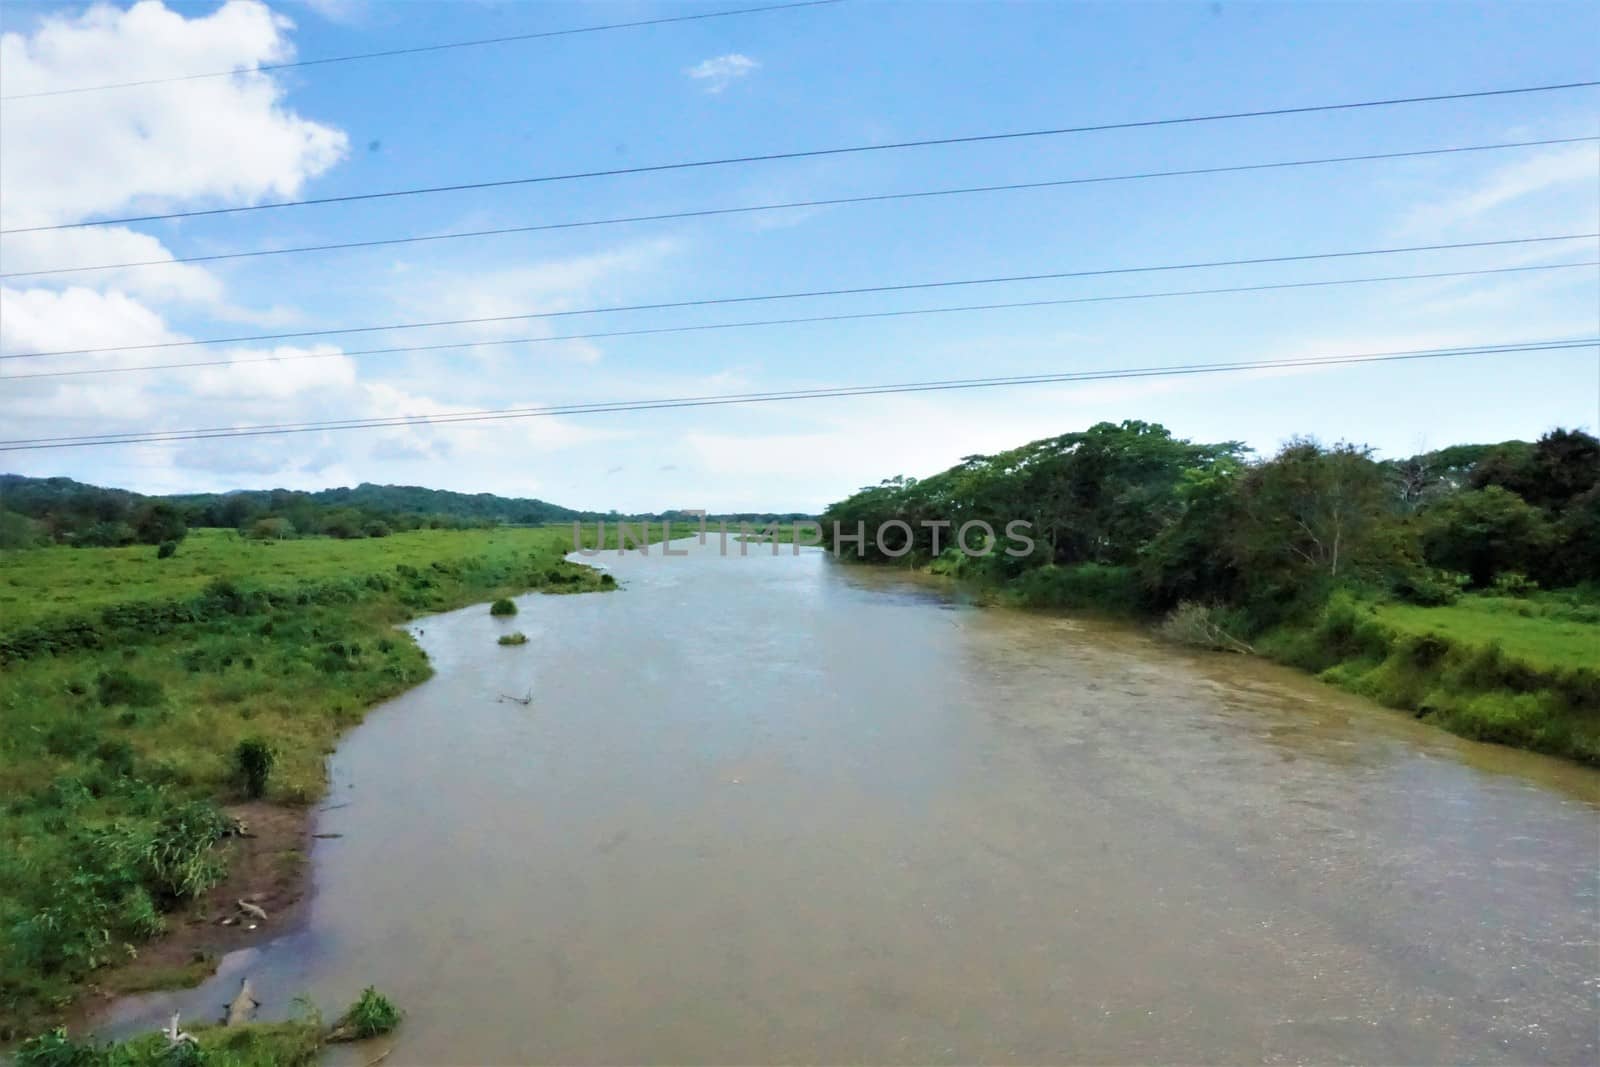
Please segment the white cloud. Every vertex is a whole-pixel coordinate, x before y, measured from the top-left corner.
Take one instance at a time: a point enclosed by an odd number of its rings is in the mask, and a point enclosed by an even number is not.
[[[6,235],[4,239],[5,272],[14,274],[68,267],[132,263],[155,263],[166,264],[117,270],[48,275],[31,278],[27,284],[41,286],[81,286],[112,287],[149,300],[212,303],[222,300],[223,285],[212,273],[194,265],[173,263],[174,255],[155,238],[121,226],[110,226]]]
[[[0,288],[0,346],[9,352],[53,351],[103,347],[114,344],[140,345],[162,343],[185,339],[168,328],[161,316],[139,301],[121,292],[103,292],[81,287],[56,290]],[[60,362],[51,362],[50,369],[61,369]]]
[[[723,92],[735,81],[746,77],[761,65],[755,60],[739,53],[732,53],[707,59],[685,70],[686,75],[692,79],[702,83],[706,92],[714,94]]]
[[[7,106],[7,150],[0,158],[0,184],[7,192],[0,216],[8,228],[75,221],[94,214],[201,200],[249,203],[297,194],[307,180],[329,169],[346,153],[347,141],[342,131],[301,117],[282,106],[283,88],[270,76],[247,69],[292,57],[288,21],[255,0],[232,0],[208,15],[189,19],[154,0],[144,0],[125,10],[96,5],[78,17],[48,17],[31,36],[11,32],[0,36],[0,68],[6,95],[239,68],[248,71],[231,77],[169,82],[108,93],[57,96],[14,101]]]

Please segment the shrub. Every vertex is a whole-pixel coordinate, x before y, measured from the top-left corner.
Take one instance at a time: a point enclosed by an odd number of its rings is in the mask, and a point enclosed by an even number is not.
[[[1455,572],[1413,566],[1395,580],[1394,591],[1401,599],[1423,606],[1441,606],[1454,603],[1470,580],[1467,575]]]
[[[230,821],[217,807],[205,801],[191,801],[173,807],[166,812],[141,850],[142,881],[149,886],[164,903],[190,899],[219,882],[224,872],[221,862],[212,852],[211,846],[227,832]]]
[[[509,599],[505,598],[500,598],[495,600],[491,606],[490,613],[495,616],[512,616],[518,613],[517,605]]]
[[[235,748],[234,757],[235,766],[246,796],[256,800],[265,795],[271,772],[276,760],[276,753],[270,743],[258,737],[242,739]]]
[[[118,704],[124,704],[134,707],[146,707],[158,704],[163,698],[163,688],[158,680],[139,678],[122,669],[112,669],[101,673],[96,680],[98,701],[108,707]]]
[[[178,541],[169,539],[161,542],[158,547],[157,554],[157,559],[165,559],[170,558],[176,554],[178,546]]]
[[[1516,571],[1505,571],[1495,576],[1492,585],[1493,592],[1498,595],[1521,598],[1526,597],[1537,591],[1539,587],[1538,583],[1530,579],[1523,573]]]
[[[1012,586],[1020,603],[1027,607],[1092,609],[1111,613],[1124,614],[1137,610],[1142,602],[1144,592],[1135,568],[1085,563],[1072,566],[1047,565],[1025,572]]]
[[[14,1061],[16,1067],[101,1067],[106,1061],[105,1054],[91,1043],[81,1045],[70,1038],[65,1027],[58,1027],[53,1030],[25,1041],[16,1051]]]
[[[356,1003],[335,1023],[328,1036],[329,1041],[364,1040],[391,1032],[401,1021],[402,1013],[388,998],[370,986],[364,989]]]
[[[294,526],[286,518],[269,516],[256,520],[248,529],[247,536],[252,539],[269,541],[285,539],[294,536]]]
[[[528,640],[527,636],[523,633],[519,631],[499,636],[498,643],[503,646],[513,646],[526,644]]]

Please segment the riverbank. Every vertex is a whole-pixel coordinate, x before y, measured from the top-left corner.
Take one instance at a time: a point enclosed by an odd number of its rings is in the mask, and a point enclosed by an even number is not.
[[[1466,594],[1449,605],[1426,607],[1337,592],[1318,611],[1253,633],[1227,612],[1201,608],[1204,628],[1168,626],[1171,614],[1150,611],[1136,571],[1095,565],[1035,568],[1010,581],[935,560],[899,565],[963,585],[977,600],[1044,612],[1086,613],[1143,625],[1169,639],[1225,653],[1246,651],[1306,671],[1323,681],[1468,739],[1503,744],[1600,767],[1600,604],[1578,591],[1530,592],[1520,596]]]
[[[196,981],[209,973],[208,960],[259,937],[282,932],[305,888],[311,807],[325,790],[324,757],[369,708],[427,679],[432,670],[416,643],[393,627],[404,620],[530,590],[567,594],[616,588],[609,574],[564,560],[573,547],[571,527],[424,532],[354,542],[313,539],[278,543],[245,541],[230,531],[200,531],[186,540],[177,557],[159,560],[150,548],[27,550],[0,555],[0,584],[10,601],[0,644],[0,795],[0,924],[8,933],[0,963],[0,1038],[21,1037],[69,1014],[80,998]],[[271,755],[256,798],[238,760],[249,744]],[[264,921],[238,902],[242,900],[267,913]]]

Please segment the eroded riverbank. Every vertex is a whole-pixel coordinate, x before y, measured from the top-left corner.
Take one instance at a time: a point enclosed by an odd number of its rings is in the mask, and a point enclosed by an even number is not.
[[[348,735],[333,760],[331,798],[312,857],[316,887],[301,930],[231,958],[208,986],[124,1003],[109,1025],[142,1027],[175,1007],[205,1015],[245,970],[279,1014],[299,992],[336,1004],[377,978],[411,1014],[387,1063],[693,1061],[1592,1061],[1600,774],[1541,757],[1460,741],[1262,662],[1176,653],[1125,629],[954,604],[942,592],[885,571],[833,566],[819,553],[721,558],[701,552],[686,559],[603,556],[627,588],[618,597],[524,597],[514,624],[471,608],[412,626],[438,673]],[[494,643],[503,627],[529,634],[517,649]],[[529,706],[497,699],[533,690]]]

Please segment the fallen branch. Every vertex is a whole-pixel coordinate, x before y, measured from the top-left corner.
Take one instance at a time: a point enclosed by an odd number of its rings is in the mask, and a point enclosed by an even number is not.
[[[180,1015],[176,1011],[171,1017],[167,1026],[162,1032],[167,1039],[170,1048],[185,1044],[196,1044],[197,1040],[193,1035],[180,1030],[179,1023]]]

